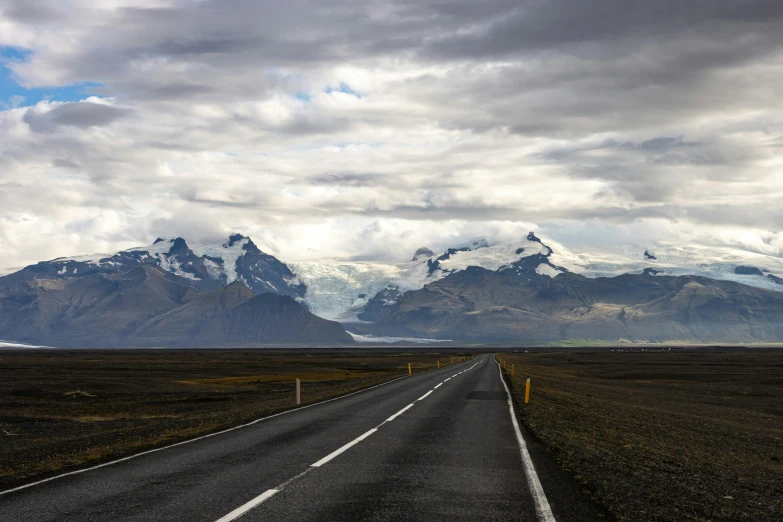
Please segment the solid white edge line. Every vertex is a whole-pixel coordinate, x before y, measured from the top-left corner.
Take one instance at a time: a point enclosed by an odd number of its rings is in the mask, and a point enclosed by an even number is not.
[[[269,419],[319,405],[338,400],[382,386],[395,382],[402,379],[412,377],[409,375],[405,375],[380,384],[343,395],[315,403],[288,410],[260,418],[247,423],[232,427],[219,431],[158,448],[155,448],[125,457],[87,468],[72,471],[61,474],[0,492],[0,496],[25,489],[62,478],[87,472],[123,462],[153,453],[212,437],[250,426]],[[415,375],[422,375],[438,370],[431,370]]]
[[[240,517],[252,509],[256,507],[280,491],[277,489],[269,489],[262,494],[219,519],[215,522],[230,522]]]
[[[433,393],[433,390],[431,390],[429,391],[417,400],[418,401],[420,401],[424,399],[432,393]]]
[[[407,406],[393,415],[388,418],[385,422],[390,422],[397,418],[397,417],[401,415],[409,409],[413,407],[415,405],[412,403]]]
[[[313,467],[319,467],[328,462],[347,450],[351,447],[357,444],[379,430],[377,428],[373,428],[362,435],[326,456],[310,466]]]
[[[498,367],[500,378],[505,390],[510,413],[514,429],[519,447],[525,473],[531,494],[533,498],[537,515],[540,522],[557,522],[552,512],[528,450],[517,420],[510,391],[504,380],[499,362]]]

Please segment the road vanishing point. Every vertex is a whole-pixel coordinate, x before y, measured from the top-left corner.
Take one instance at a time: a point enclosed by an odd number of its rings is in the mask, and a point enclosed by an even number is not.
[[[225,431],[0,492],[0,520],[5,522],[62,521],[203,521],[207,522],[252,521],[505,521],[558,522],[598,520],[598,509],[582,494],[577,483],[555,465],[541,444],[534,441],[519,425],[498,366],[492,356],[486,355],[440,369],[399,379],[349,395],[264,418]]]

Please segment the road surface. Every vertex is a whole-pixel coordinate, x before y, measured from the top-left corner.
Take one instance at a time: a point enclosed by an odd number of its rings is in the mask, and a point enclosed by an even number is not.
[[[578,486],[555,467],[539,445],[517,431],[500,371],[492,356],[487,355],[428,373],[406,377],[362,392],[267,418],[246,426],[88,470],[0,493],[0,521],[202,521],[213,522],[369,520],[475,521],[508,520],[551,522],[598,520],[596,508],[580,494]]]

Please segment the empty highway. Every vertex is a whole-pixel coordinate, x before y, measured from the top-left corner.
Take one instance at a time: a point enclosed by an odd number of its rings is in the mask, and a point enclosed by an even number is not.
[[[499,369],[491,356],[486,355],[432,372],[404,378],[337,399],[269,417],[235,429],[150,452],[110,464],[0,493],[0,521],[215,521],[433,520],[466,521],[513,520],[542,522],[596,520],[597,510],[580,494],[578,486],[554,466],[542,448],[516,427]]]

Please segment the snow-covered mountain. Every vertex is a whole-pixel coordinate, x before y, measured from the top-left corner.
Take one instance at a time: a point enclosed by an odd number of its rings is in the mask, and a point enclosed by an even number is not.
[[[268,292],[291,296],[301,302],[305,293],[305,288],[286,265],[273,256],[264,253],[247,237],[234,233],[226,241],[189,245],[183,238],[157,239],[152,245],[133,248],[112,254],[96,254],[55,259],[31,265],[0,279],[0,286],[36,279],[66,279],[96,272],[115,273],[145,264],[155,265],[173,274],[186,279],[201,290],[209,290],[240,281],[257,294]]]
[[[152,264],[186,279],[201,290],[209,290],[240,281],[257,293],[272,292],[293,297],[321,317],[346,322],[380,320],[404,294],[472,266],[494,271],[508,271],[527,281],[554,277],[563,272],[571,272],[590,277],[610,277],[628,273],[647,273],[663,275],[697,275],[775,290],[783,290],[783,259],[738,249],[661,243],[646,245],[603,245],[565,246],[552,243],[554,250],[532,233],[512,244],[494,244],[482,239],[437,254],[424,247],[417,249],[410,261],[397,264],[332,260],[285,263],[259,249],[249,237],[233,234],[226,240],[212,243],[192,244],[181,238],[158,239],[152,245],[134,248],[111,254],[100,254],[54,259],[9,272],[6,278],[0,270],[0,288],[11,283],[36,279],[64,279],[96,272],[112,273],[143,264]]]

